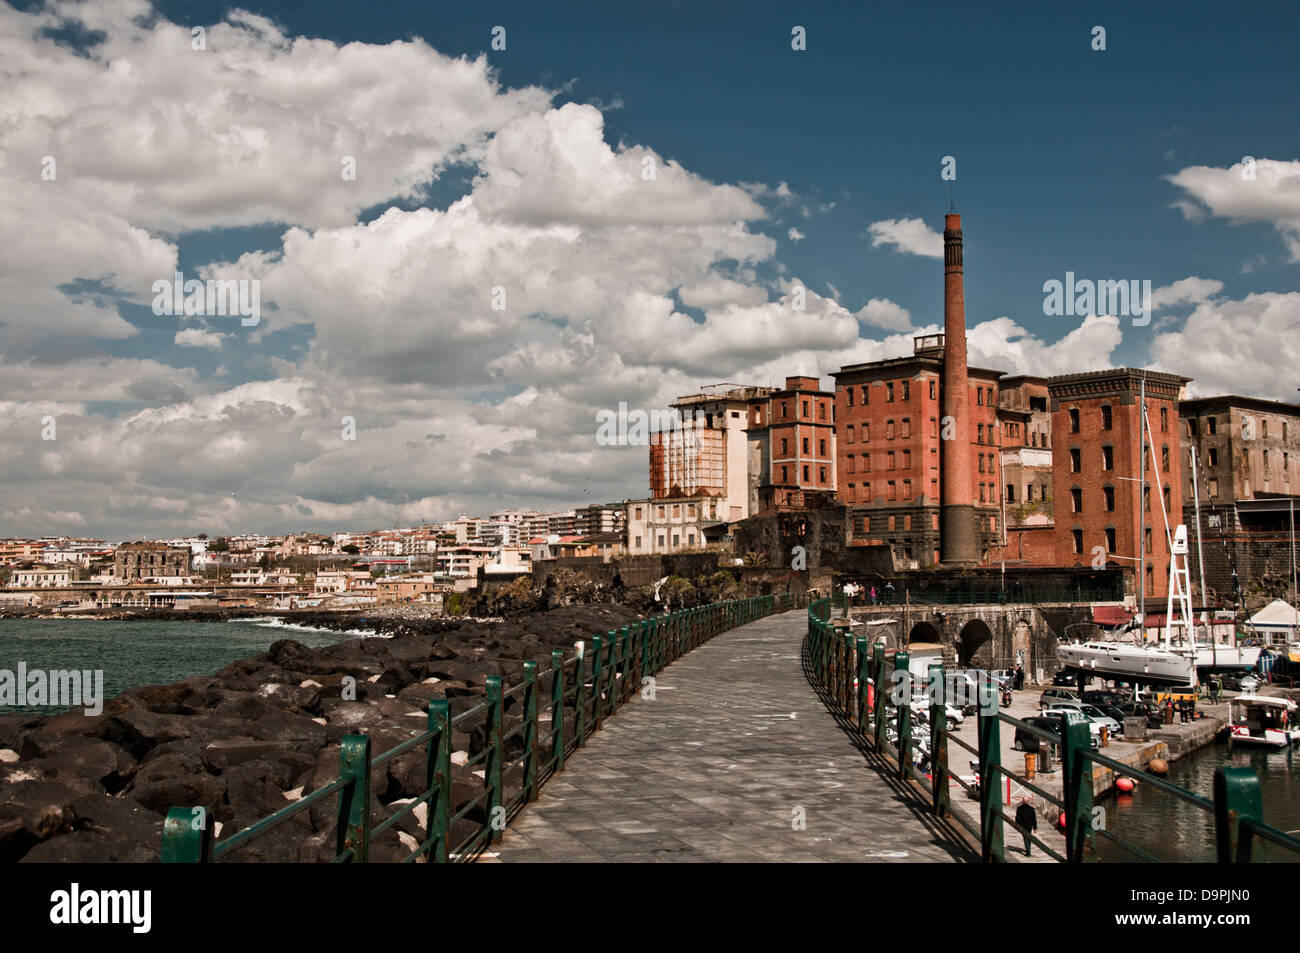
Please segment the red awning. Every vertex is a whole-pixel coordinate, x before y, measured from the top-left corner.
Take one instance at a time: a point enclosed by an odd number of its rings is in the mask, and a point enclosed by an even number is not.
[[[1134,613],[1122,606],[1092,606],[1092,621],[1098,625],[1108,627],[1127,623],[1133,619]]]

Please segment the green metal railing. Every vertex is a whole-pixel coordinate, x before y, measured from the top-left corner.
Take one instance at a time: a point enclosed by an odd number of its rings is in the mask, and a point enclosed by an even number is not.
[[[831,705],[900,779],[915,781],[929,810],[963,828],[978,846],[983,862],[1003,862],[1005,827],[1027,836],[1054,860],[1076,863],[1092,855],[1093,836],[1115,843],[1143,861],[1164,862],[1094,821],[1093,765],[1136,779],[1205,812],[1214,825],[1218,862],[1248,862],[1262,859],[1258,846],[1264,842],[1300,855],[1300,840],[1263,822],[1259,775],[1247,767],[1219,767],[1215,774],[1212,800],[1093,750],[1087,718],[1073,711],[1062,716],[1059,735],[999,712],[992,683],[981,687],[976,748],[947,728],[944,669],[940,663],[928,666],[927,739],[918,738],[914,729],[910,661],[907,651],[895,651],[891,664],[883,644],[872,644],[831,623],[831,600],[821,599],[809,604],[807,652],[811,673]],[[1062,793],[1057,796],[1001,765],[1000,731],[1002,724],[1038,739],[1041,750],[1061,749]],[[1004,778],[1035,794],[1064,814],[1064,854],[1004,813],[999,792]],[[950,769],[950,744],[969,752],[978,764],[977,783],[971,783]],[[977,822],[951,807],[950,791],[953,781],[978,801]],[[913,752],[919,750],[931,769],[928,776],[914,764]]]
[[[552,651],[550,668],[540,672],[536,661],[523,662],[522,681],[505,691],[501,676],[487,677],[484,701],[452,718],[447,699],[430,700],[425,731],[374,757],[369,735],[351,734],[342,739],[338,777],[288,806],[218,841],[212,835],[211,810],[205,807],[172,807],[164,822],[161,853],[162,862],[213,862],[324,802],[336,800],[336,839],[333,862],[369,862],[372,840],[427,803],[423,840],[401,860],[412,863],[423,856],[431,862],[466,861],[500,838],[508,820],[537,796],[543,783],[564,768],[565,761],[650,678],[678,658],[721,632],[794,607],[790,595],[765,595],[669,612],[592,638],[589,651],[582,642],[567,660],[561,650]],[[374,770],[417,748],[425,751],[425,783],[422,793],[377,824],[372,823]],[[452,771],[451,734],[477,725],[481,718],[485,737],[484,747]],[[453,782],[483,770],[481,790],[458,808],[453,804]],[[451,845],[452,828],[481,806],[483,820],[456,844]],[[506,703],[516,698],[522,711],[518,725],[504,731]],[[521,755],[507,763],[507,742],[520,738]],[[543,722],[549,720],[548,739],[542,746]]]

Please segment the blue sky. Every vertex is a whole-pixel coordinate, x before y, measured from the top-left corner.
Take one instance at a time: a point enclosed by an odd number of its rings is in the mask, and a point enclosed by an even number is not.
[[[9,405],[7,478],[30,487],[0,513],[0,533],[87,530],[104,534],[363,527],[517,506],[558,507],[645,494],[645,449],[594,447],[594,412],[620,403],[653,408],[698,385],[724,379],[761,383],[905,352],[912,335],[942,322],[942,270],[932,244],[950,200],[940,160],[956,158],[951,194],[963,217],[972,362],[1016,373],[1050,374],[1124,364],[1184,372],[1197,394],[1234,392],[1292,400],[1300,345],[1299,7],[1279,1],[1240,11],[1212,4],[969,5],[689,4],[167,3],[0,3],[8,107],[0,107],[0,197],[12,211],[0,236],[15,253],[0,268],[0,401]],[[262,281],[263,323],[154,315],[148,287],[175,270]],[[1077,277],[1149,280],[1158,291],[1155,320],[1044,316],[1044,281]],[[487,289],[500,283],[516,297],[507,315],[486,310]],[[359,182],[341,186],[336,169],[343,154],[359,157]],[[793,284],[818,296],[808,313],[789,309]],[[652,190],[636,181],[646,155],[663,173]],[[47,155],[62,162],[57,182],[33,174]],[[339,420],[357,418],[362,437],[340,444]],[[33,442],[46,416],[58,419],[60,438]],[[190,55],[191,27],[208,30],[208,49]],[[806,51],[791,49],[793,26],[806,28]],[[506,50],[491,50],[493,26],[506,28]],[[1093,50],[1093,27],[1105,28],[1105,51]],[[1257,177],[1243,177],[1244,156],[1258,159]]]

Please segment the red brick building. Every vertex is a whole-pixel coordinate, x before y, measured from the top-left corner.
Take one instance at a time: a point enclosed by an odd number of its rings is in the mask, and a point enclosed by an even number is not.
[[[1054,475],[1053,501],[1057,557],[1059,565],[1092,565],[1104,557],[1106,566],[1120,565],[1133,571],[1145,544],[1147,599],[1163,599],[1167,592],[1170,555],[1165,516],[1171,530],[1182,520],[1182,455],[1179,451],[1179,398],[1188,377],[1126,368],[1050,378]],[[1144,498],[1139,502],[1140,395],[1144,379],[1149,426]]]
[[[893,544],[897,559],[922,566],[941,562],[941,509],[943,498],[945,449],[964,449],[968,463],[957,476],[967,475],[968,483],[953,489],[972,511],[979,554],[999,538],[999,439],[997,418],[999,371],[967,367],[965,377],[969,431],[961,435],[954,423],[944,424],[944,335],[916,337],[913,356],[848,366],[831,375],[836,381],[834,417],[836,421],[838,488],[841,501],[849,507],[850,544]]]
[[[817,377],[793,376],[785,379],[785,388],[751,399],[748,406],[749,512],[754,515],[778,507],[799,507],[804,505],[810,493],[834,493],[836,486],[836,413],[834,392],[822,390]]]

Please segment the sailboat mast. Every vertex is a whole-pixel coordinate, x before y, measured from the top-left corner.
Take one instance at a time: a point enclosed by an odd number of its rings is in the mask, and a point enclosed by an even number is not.
[[[1200,588],[1204,613],[1206,601],[1206,591],[1202,541],[1201,522],[1199,507],[1198,449],[1194,440],[1192,446],[1191,459],[1193,480],[1194,512],[1196,527]],[[1212,667],[1217,671],[1217,645],[1212,625],[1207,634],[1211,645],[1212,657]],[[1196,640],[1192,638],[1194,646]],[[1193,632],[1195,631],[1193,622]]]
[[[1137,507],[1139,519],[1139,552],[1138,573],[1139,595],[1139,635],[1141,642],[1145,644],[1146,629],[1145,596],[1145,518],[1144,513],[1146,449],[1146,426],[1145,375],[1141,380],[1139,417],[1140,441],[1139,478],[1139,492],[1137,500]]]

